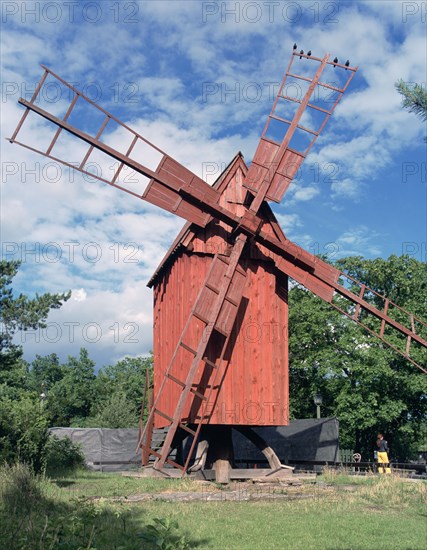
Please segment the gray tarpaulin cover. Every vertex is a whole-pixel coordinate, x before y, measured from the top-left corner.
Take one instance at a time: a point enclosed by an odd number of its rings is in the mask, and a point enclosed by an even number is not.
[[[87,428],[50,428],[50,434],[60,438],[68,437],[73,441],[80,444],[86,459],[86,463],[91,469],[112,471],[119,470],[125,470],[135,468],[141,463],[141,452],[135,452],[138,442],[138,429],[131,428],[127,429]],[[111,464],[111,462],[116,462],[119,464]],[[133,461],[136,464],[128,464]]]
[[[304,419],[291,421],[289,426],[255,428],[256,432],[274,449],[283,464],[290,460],[315,460],[332,462],[339,460],[339,424],[337,418],[324,418],[322,419]],[[135,452],[138,441],[138,429],[76,428],[51,428],[50,433],[58,437],[68,437],[73,441],[81,444],[88,466],[93,469],[106,471],[125,470],[137,468],[141,461],[141,454]],[[234,459],[239,462],[263,461],[264,457],[252,443],[239,433],[233,430]],[[153,439],[164,437],[165,430],[155,430]]]

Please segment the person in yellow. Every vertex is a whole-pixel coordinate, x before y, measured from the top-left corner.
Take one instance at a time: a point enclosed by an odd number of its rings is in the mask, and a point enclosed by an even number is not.
[[[378,465],[382,464],[385,466],[378,466],[378,470],[380,474],[384,473],[389,474],[392,472],[389,466],[388,450],[388,443],[384,438],[382,434],[378,434],[376,443],[378,448],[377,453],[377,457]]]

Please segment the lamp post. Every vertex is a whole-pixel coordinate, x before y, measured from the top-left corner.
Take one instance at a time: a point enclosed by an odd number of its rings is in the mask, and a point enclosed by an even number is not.
[[[43,409],[45,400],[46,400],[47,396],[45,392],[42,392],[39,397],[40,397],[40,401],[41,409]]]
[[[314,397],[314,402],[316,406],[317,412],[317,419],[320,419],[321,417],[320,410],[320,406],[321,406],[323,402],[323,398],[321,394],[320,393],[316,393]]]

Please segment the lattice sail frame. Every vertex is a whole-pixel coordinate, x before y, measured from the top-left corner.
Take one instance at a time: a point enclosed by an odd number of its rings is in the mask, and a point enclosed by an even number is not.
[[[348,87],[358,68],[349,67],[329,61],[329,53],[321,58],[294,53],[291,58],[265,126],[245,181],[244,186],[256,195],[263,186],[267,188],[265,199],[280,202],[298,170],[331,116]],[[318,66],[313,78],[291,72],[292,65],[297,57],[305,59]],[[324,70],[328,67],[349,72],[342,86],[335,86],[321,80]],[[309,109],[322,113],[324,117],[321,123],[315,128],[310,128],[299,123]],[[307,91],[299,97],[292,97],[284,92],[290,78],[308,85]],[[329,110],[317,104],[320,94],[318,89],[329,90],[336,95]],[[296,130],[311,137],[303,151],[292,145],[292,139]],[[298,108],[292,120],[279,115],[283,107],[290,103],[299,104]],[[279,141],[269,137],[269,131],[274,123],[282,128],[283,139]]]
[[[210,221],[210,215],[186,201],[180,196],[178,191],[196,196],[201,195],[200,200],[218,203],[219,195],[214,189],[151,142],[93,101],[42,64],[44,73],[30,101],[20,98],[19,103],[27,108],[9,141],[15,143],[50,159],[121,190],[138,198],[146,200],[202,227]],[[59,127],[48,147],[44,150],[29,145],[16,139],[28,115],[32,111]],[[48,75],[70,91],[72,98],[64,116],[60,118],[38,106],[37,103]],[[105,117],[98,131],[92,135],[78,127],[69,124],[68,121],[79,100],[86,103]],[[79,162],[73,163],[52,153],[63,129],[90,145]],[[89,171],[87,167],[95,150],[99,150],[119,162],[111,178],[107,178],[100,174]],[[124,151],[120,151],[101,141],[110,121],[114,121],[128,136],[130,143]],[[128,165],[132,159],[132,169],[144,178],[138,182],[141,190],[136,191],[126,184],[131,178],[125,178],[120,184],[119,181],[124,167]],[[142,144],[145,148],[145,164],[131,158],[132,152]],[[156,158],[155,166],[148,164],[153,156]]]

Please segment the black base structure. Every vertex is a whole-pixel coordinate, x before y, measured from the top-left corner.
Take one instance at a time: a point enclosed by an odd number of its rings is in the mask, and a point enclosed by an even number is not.
[[[280,464],[294,465],[295,462],[318,461],[332,463],[340,461],[339,442],[339,424],[337,418],[326,418],[318,420],[312,419],[294,420],[286,427],[263,427],[251,428],[254,435],[249,437],[247,427],[231,428],[232,450],[231,462],[233,468],[248,469],[255,468],[273,468],[278,465],[267,459],[268,448],[262,449],[251,441],[250,437],[260,436],[267,446],[274,450]],[[137,449],[139,429],[71,428],[51,428],[51,434],[60,437],[67,437],[81,445],[88,467],[92,469],[104,471],[122,471],[136,469],[141,466],[141,451]],[[153,430],[153,446],[161,446],[168,428]],[[182,446],[178,445],[171,458],[182,463],[186,445],[185,438]],[[211,456],[214,451],[211,447],[209,459],[205,464],[205,468],[213,464]],[[212,440],[218,440],[219,434],[212,434]],[[195,460],[194,470],[199,469]],[[218,426],[208,426],[215,430]]]

